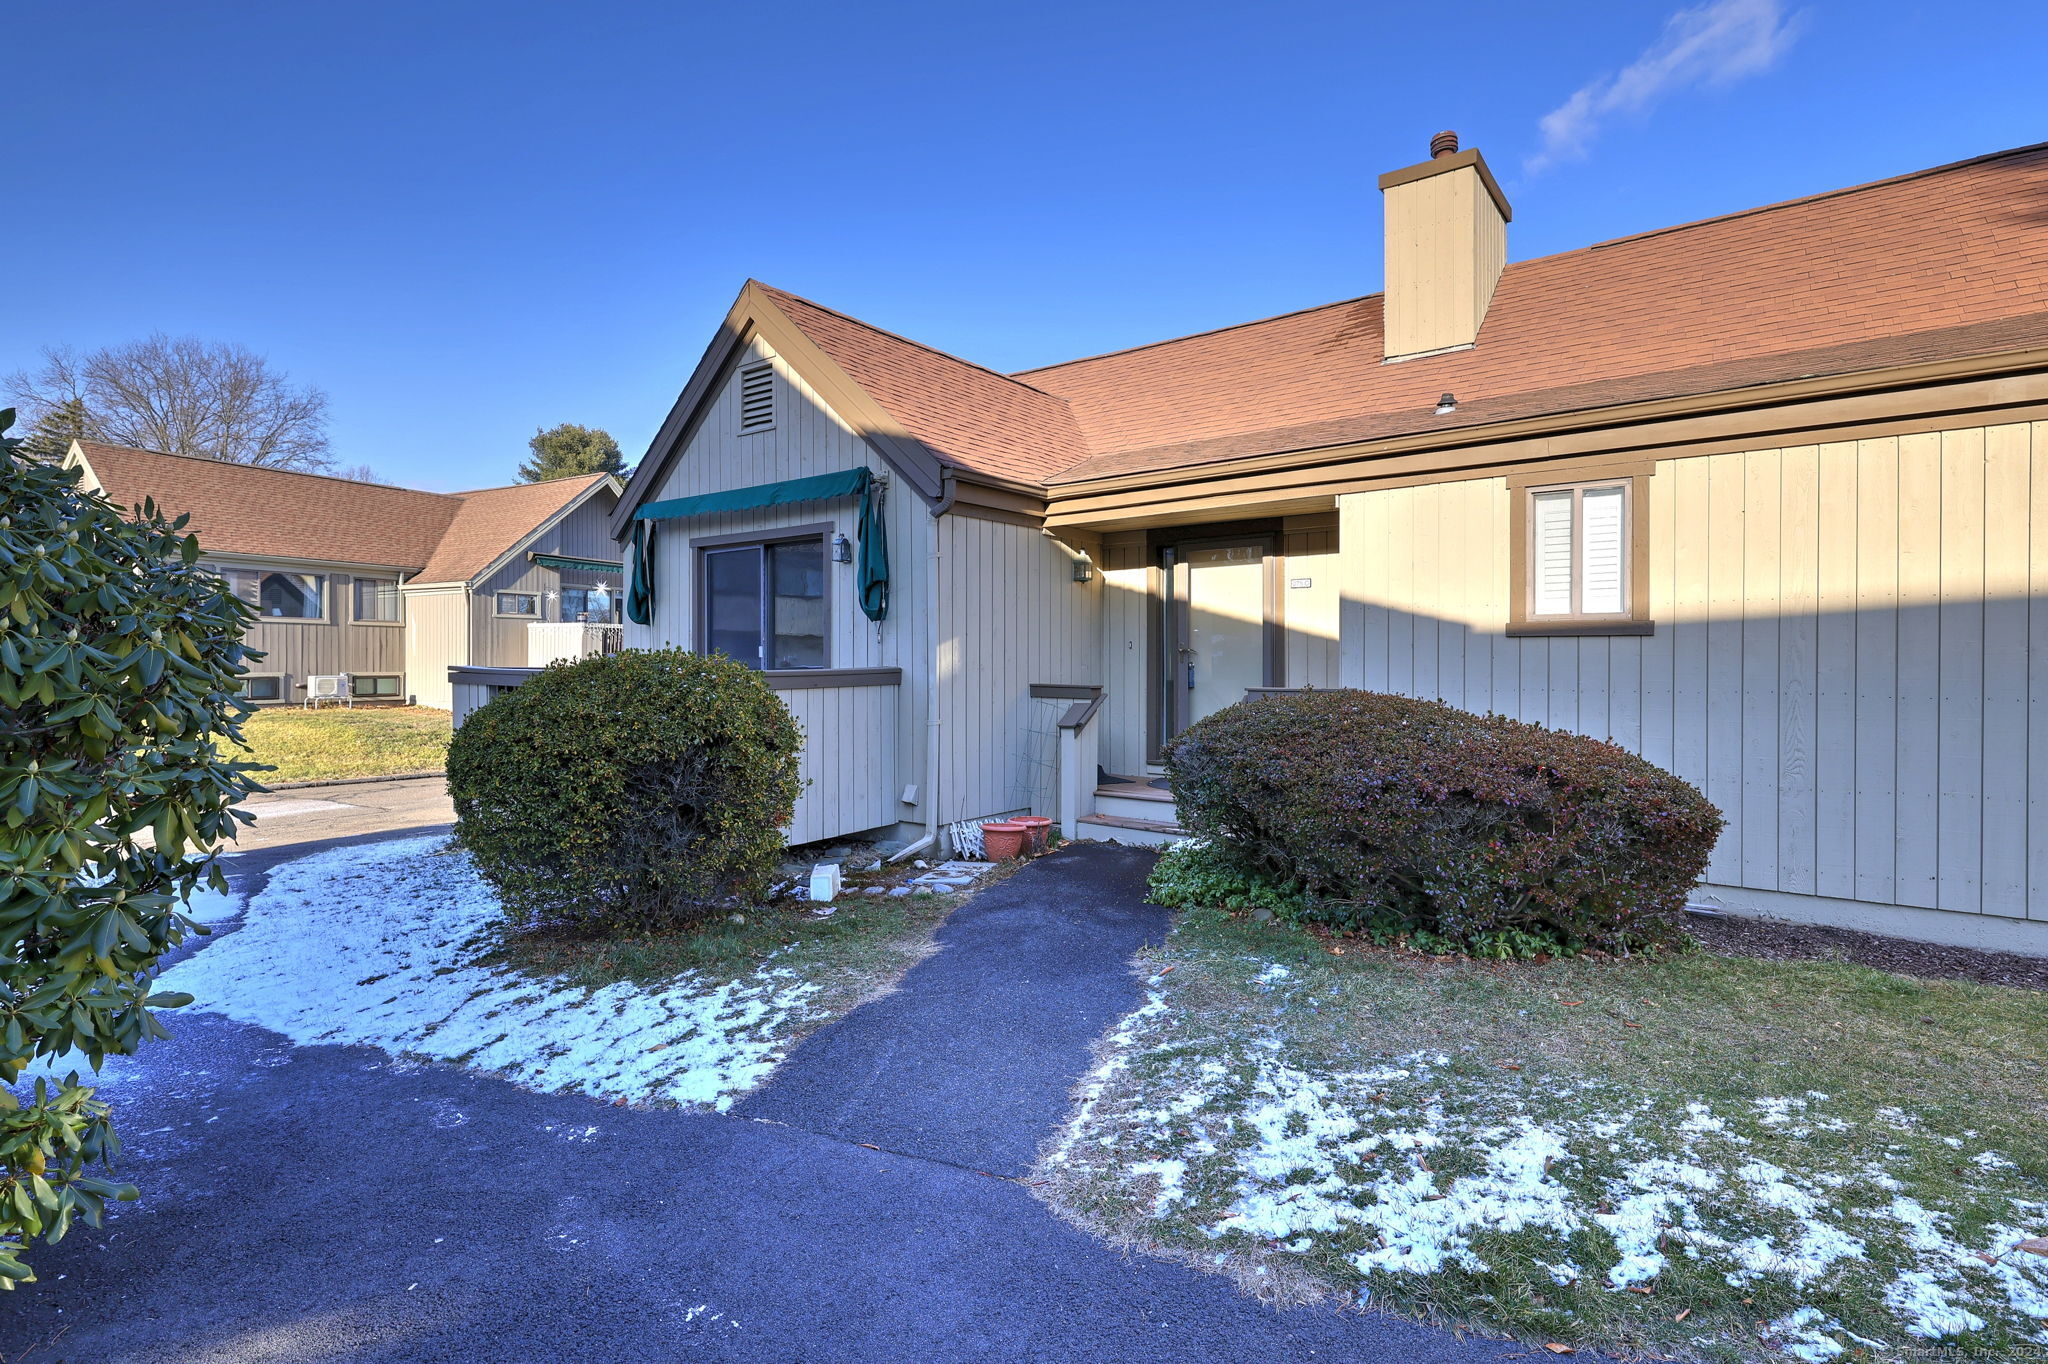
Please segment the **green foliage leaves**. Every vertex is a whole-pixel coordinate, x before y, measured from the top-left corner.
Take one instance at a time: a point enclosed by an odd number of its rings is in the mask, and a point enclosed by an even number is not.
[[[1428,946],[1510,956],[1555,947],[1621,949],[1676,942],[1687,892],[1699,881],[1723,823],[1719,812],[1691,785],[1611,744],[1501,717],[1475,715],[1435,702],[1353,690],[1330,690],[1250,699],[1203,719],[1176,739],[1166,754],[1181,822],[1214,842],[1241,871],[1300,891],[1310,903],[1290,916],[1382,938],[1402,935]]]
[[[669,650],[628,652],[557,664],[471,714],[454,736],[447,764],[460,837],[481,872],[498,890],[512,925],[603,932],[657,931],[690,923],[728,904],[759,899],[768,888],[800,787],[798,760],[803,737],[791,714],[758,674],[726,658]]]
[[[234,834],[237,802],[254,785],[245,765],[222,755],[222,740],[235,740],[244,708],[237,698],[248,609],[198,564],[197,540],[148,504],[131,520],[99,494],[80,491],[75,472],[27,459],[13,440],[0,439],[0,862],[0,1081],[13,1082],[31,1061],[69,1051],[93,1065],[167,1034],[150,1011],[187,1001],[149,992],[159,956],[195,927],[175,907],[202,880],[225,887],[209,850]],[[33,1102],[0,1104],[0,1287],[32,1278],[20,1256],[31,1238],[57,1239],[77,1216],[96,1223],[103,1199],[134,1194],[82,1173],[117,1150],[106,1105],[72,1081],[53,1087],[39,1080]]]

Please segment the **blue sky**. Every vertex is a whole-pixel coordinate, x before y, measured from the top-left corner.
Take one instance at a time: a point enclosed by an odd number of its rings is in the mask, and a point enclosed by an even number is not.
[[[333,456],[410,485],[451,490],[508,481],[534,427],[567,420],[608,427],[637,459],[743,279],[749,274],[998,369],[1023,368],[1376,291],[1380,285],[1378,173],[1423,159],[1430,133],[1451,126],[1486,153],[1514,205],[1514,259],[2048,138],[2038,70],[2048,16],[2040,4],[1713,0],[1700,4],[879,4],[469,3],[106,3],[12,6],[8,87],[0,133],[11,206],[0,226],[0,373],[33,363],[42,345],[100,346],[159,330],[243,343],[331,396]]]

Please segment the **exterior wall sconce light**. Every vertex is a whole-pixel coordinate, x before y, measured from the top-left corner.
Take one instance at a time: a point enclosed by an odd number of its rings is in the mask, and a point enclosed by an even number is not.
[[[853,547],[851,541],[842,533],[835,533],[832,542],[832,558],[835,563],[851,563],[853,559]]]
[[[1093,565],[1085,555],[1072,561],[1073,571],[1073,581],[1077,583],[1085,583],[1091,581],[1093,574]]]

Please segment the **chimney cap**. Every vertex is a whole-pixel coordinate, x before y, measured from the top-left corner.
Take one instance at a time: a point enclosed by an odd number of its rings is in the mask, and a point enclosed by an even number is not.
[[[1458,134],[1453,130],[1445,130],[1437,133],[1430,139],[1429,148],[1431,158],[1440,158],[1456,154],[1460,148]]]

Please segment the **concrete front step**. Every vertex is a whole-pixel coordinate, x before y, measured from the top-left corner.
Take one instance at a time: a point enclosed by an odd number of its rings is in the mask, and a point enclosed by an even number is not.
[[[1108,791],[1098,789],[1094,803],[1094,813],[1142,821],[1159,822],[1171,825],[1177,823],[1177,811],[1171,797],[1162,791],[1152,795],[1126,794],[1126,790]]]
[[[1176,824],[1162,820],[1131,817],[1099,812],[1081,817],[1077,820],[1079,837],[1085,840],[1110,841],[1139,846],[1170,846],[1188,835]]]

